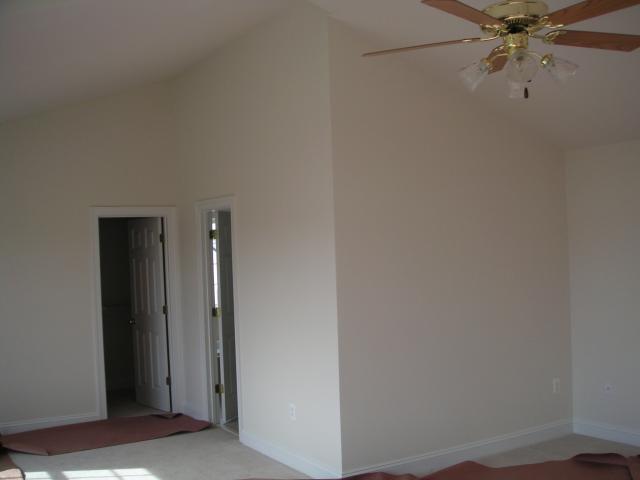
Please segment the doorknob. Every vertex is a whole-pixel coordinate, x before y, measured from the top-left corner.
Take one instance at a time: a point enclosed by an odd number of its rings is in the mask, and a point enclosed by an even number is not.
[[[129,325],[134,325],[136,324],[136,320],[133,318],[132,318],[128,321]]]

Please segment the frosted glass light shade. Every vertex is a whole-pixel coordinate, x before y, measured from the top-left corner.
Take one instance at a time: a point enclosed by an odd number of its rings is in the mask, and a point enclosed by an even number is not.
[[[542,64],[544,68],[555,81],[562,84],[566,83],[575,75],[579,65],[564,59],[550,55],[544,57]]]
[[[508,88],[507,93],[508,97],[512,99],[525,99],[525,89],[526,85],[525,84],[508,80],[507,83]]]
[[[490,68],[486,61],[478,61],[460,70],[459,74],[466,87],[471,91],[475,91],[479,84],[489,75]]]
[[[539,66],[539,62],[536,57],[524,49],[519,49],[512,54],[509,59],[506,66],[507,81],[524,85],[525,85],[531,81],[537,73]]]

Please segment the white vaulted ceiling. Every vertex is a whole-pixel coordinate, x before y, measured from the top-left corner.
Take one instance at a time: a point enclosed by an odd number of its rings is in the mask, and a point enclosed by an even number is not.
[[[0,121],[70,102],[107,94],[120,89],[155,81],[174,75],[201,58],[214,48],[243,33],[255,24],[269,17],[288,2],[281,0],[0,0]]]
[[[293,0],[0,0],[0,121],[64,104],[171,77],[203,58],[212,50],[273,15]],[[504,72],[492,75],[472,95],[463,88],[457,77],[457,70],[488,54],[491,44],[457,45],[400,54],[400,58],[417,66],[436,81],[425,82],[432,88],[453,89],[460,102],[469,102],[503,117],[505,122],[517,122],[540,138],[566,148],[617,142],[640,137],[640,50],[630,53],[558,46],[551,47],[532,41],[532,48],[542,52],[550,51],[581,65],[576,77],[567,87],[559,88],[541,71],[537,76],[528,101],[506,99]],[[475,25],[421,4],[419,0],[310,0],[334,17],[370,37],[373,47],[386,48],[476,36],[480,33]],[[640,5],[605,16],[572,25],[573,29],[640,34]],[[570,4],[575,0],[547,0],[552,11]],[[471,5],[481,10],[488,0],[466,0]],[[372,57],[368,61],[377,61],[382,57]]]
[[[575,78],[566,87],[558,87],[542,71],[536,76],[529,101],[507,99],[504,72],[492,75],[483,82],[475,93],[468,93],[459,81],[457,73],[459,69],[485,56],[496,43],[456,45],[396,54],[423,69],[426,75],[436,77],[441,82],[429,82],[447,88],[456,88],[460,102],[475,102],[488,111],[501,115],[506,122],[517,122],[534,134],[542,134],[541,141],[548,140],[564,148],[569,148],[608,143],[640,138],[640,49],[630,53],[560,46],[549,47],[541,42],[531,41],[530,48],[542,52],[550,52],[577,63],[580,67]],[[473,24],[424,5],[418,0],[311,0],[317,5],[327,11],[335,18],[359,30],[370,37],[380,49],[480,36],[481,31]],[[604,16],[572,25],[570,29],[636,34],[640,35],[640,5]],[[578,0],[546,0],[551,11],[576,3]],[[462,0],[478,9],[484,9],[492,0]],[[370,57],[368,61],[376,61],[384,57]]]

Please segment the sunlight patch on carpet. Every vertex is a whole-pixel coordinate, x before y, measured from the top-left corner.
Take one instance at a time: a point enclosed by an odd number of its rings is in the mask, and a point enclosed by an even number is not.
[[[116,469],[75,470],[66,470],[61,472],[63,477],[52,477],[50,473],[45,471],[40,471],[26,472],[26,480],[52,480],[55,478],[64,478],[70,480],[162,480],[153,474],[148,470],[144,468],[131,468],[121,469]]]
[[[68,480],[79,480],[83,479],[92,480],[160,480],[160,479],[144,468],[131,468],[129,469],[84,470],[64,471],[62,472]]]

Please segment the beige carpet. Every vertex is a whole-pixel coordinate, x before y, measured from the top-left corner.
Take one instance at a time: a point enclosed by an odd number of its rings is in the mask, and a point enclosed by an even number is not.
[[[15,462],[25,470],[27,480],[215,480],[234,480],[254,477],[291,479],[305,476],[240,444],[236,436],[218,428],[214,428],[199,432],[173,436],[160,439],[47,457],[23,454],[10,454]]]
[[[234,480],[246,478],[271,478],[286,479],[305,478],[305,476],[240,444],[237,437],[220,429],[211,429],[202,432],[127,445],[116,446],[103,449],[48,457],[12,454],[15,462],[26,471],[28,480],[214,480]],[[505,466],[567,458],[582,452],[614,452],[629,456],[640,454],[640,448],[578,435],[571,435],[561,438],[481,459],[481,463],[491,466]]]
[[[488,466],[498,467],[567,459],[584,452],[595,453],[616,453],[626,456],[640,455],[640,447],[618,443],[575,434],[559,438],[488,457],[482,458],[476,461]]]
[[[529,464],[500,467],[490,467],[474,461],[465,461],[433,473],[419,477],[409,474],[395,475],[380,472],[363,474],[352,477],[348,480],[640,480],[640,456],[627,457],[613,453],[600,454],[596,453],[584,453],[568,459]]]

